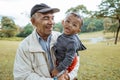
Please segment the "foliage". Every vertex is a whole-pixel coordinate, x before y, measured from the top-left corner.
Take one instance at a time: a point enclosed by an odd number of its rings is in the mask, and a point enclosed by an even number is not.
[[[83,15],[88,17],[91,13],[91,12],[87,10],[87,8],[83,5],[79,5],[75,7],[73,7],[71,8],[66,11],[66,13],[72,12],[76,12],[80,13],[81,16],[83,16]]]
[[[17,37],[26,37],[30,34],[31,34],[33,30],[33,27],[30,23],[26,25],[20,32],[20,33],[17,34]]]
[[[114,32],[114,34],[117,30],[117,26],[119,25],[118,21],[110,18],[105,18],[104,21],[104,33],[109,32]]]
[[[109,29],[110,32],[114,32],[115,33],[116,32],[119,25],[119,24],[118,20],[116,20],[112,19],[112,24],[110,28]]]
[[[119,34],[120,26],[120,0],[103,0],[99,6],[99,9],[101,10],[94,12],[96,13],[92,16],[103,17],[108,17],[114,19],[116,19],[117,20],[119,24],[116,28],[117,28],[115,42],[115,44],[117,44],[118,32]],[[115,25],[114,23],[113,25]],[[114,26],[110,26],[112,27]],[[110,28],[112,29],[114,28]]]
[[[13,20],[7,17],[3,16],[1,20],[1,24],[2,28],[0,32],[0,37],[12,37],[16,35],[18,28],[16,24],[15,24]]]
[[[94,22],[90,22],[88,26],[87,25],[87,30],[92,32],[96,30],[95,23]]]
[[[100,11],[99,12],[101,13],[98,13],[102,15],[100,16],[107,16],[112,18],[116,18],[116,20],[119,16],[120,18],[120,0],[103,0],[99,6]]]
[[[57,31],[62,32],[63,31],[63,27],[61,23],[62,22],[59,22],[55,24],[53,28],[54,31]]]
[[[96,31],[100,31],[103,30],[103,19],[100,19],[94,18],[94,23],[96,24],[94,24],[96,27]]]
[[[83,24],[81,32],[86,32],[99,31],[103,30],[103,20],[102,19],[90,18],[85,18],[84,20],[84,24]]]

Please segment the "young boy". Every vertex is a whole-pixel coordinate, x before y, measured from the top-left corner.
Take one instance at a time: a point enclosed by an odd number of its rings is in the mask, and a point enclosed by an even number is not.
[[[77,53],[79,50],[83,50],[86,49],[84,45],[81,42],[76,34],[80,32],[81,28],[82,24],[83,26],[83,21],[80,16],[80,15],[74,12],[71,13],[70,12],[62,22],[63,27],[64,31],[62,35],[59,36],[55,45],[54,46],[55,55],[56,59],[56,68],[53,69],[51,73],[52,73],[52,76],[57,76],[62,72],[66,71],[67,70],[69,72],[73,70],[71,69],[74,69],[75,64],[76,66],[77,60]]]

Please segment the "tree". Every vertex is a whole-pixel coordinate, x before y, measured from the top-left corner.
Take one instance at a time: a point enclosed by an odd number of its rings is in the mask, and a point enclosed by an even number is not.
[[[0,33],[0,37],[12,37],[16,35],[18,27],[16,25],[13,20],[7,17],[3,16],[1,20],[1,25],[2,27]]]
[[[103,17],[105,17],[103,18],[108,17],[118,21],[119,22],[119,26],[118,24],[116,33],[115,42],[113,43],[117,44],[117,40],[120,28],[120,0],[103,0],[99,6],[99,9],[101,10],[94,12],[96,13],[92,16]]]
[[[53,28],[53,30],[61,32],[63,31],[63,28],[61,22],[59,22],[55,24]]]
[[[104,18],[103,22],[105,23],[103,23],[104,29],[104,33],[109,32],[109,29],[111,25],[111,21],[112,22],[110,18]]]
[[[82,25],[81,31],[82,33],[86,32],[95,31],[99,31],[103,30],[103,19],[91,18],[84,18],[83,23],[84,21],[83,27]]]
[[[96,30],[96,27],[94,22],[90,22],[88,26],[87,25],[87,30],[91,32]]]
[[[95,20],[93,20],[94,24],[95,28],[96,26],[96,31],[100,31],[104,29],[103,24],[103,19],[92,18]]]
[[[109,32],[113,32],[115,35],[115,33],[117,29],[118,24],[119,26],[118,21],[115,20],[110,18],[105,18],[104,21],[104,25],[103,23],[104,27],[104,33]]]
[[[86,7],[83,5],[79,5],[75,7],[73,7],[71,8],[66,11],[66,13],[73,12],[77,12],[81,14],[79,15],[81,15],[84,16],[82,15],[89,17],[87,16],[91,15],[91,11],[88,11]]]
[[[31,34],[33,30],[33,27],[30,23],[26,25],[20,32],[20,33],[17,34],[17,37],[26,37],[30,34]]]
[[[114,33],[114,37],[115,35],[115,34],[119,25],[119,24],[118,20],[114,19],[113,18],[111,24],[112,22],[112,24],[110,28],[109,27],[109,31]]]

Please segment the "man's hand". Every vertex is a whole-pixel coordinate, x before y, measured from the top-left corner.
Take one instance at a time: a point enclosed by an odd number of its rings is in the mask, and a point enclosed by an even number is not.
[[[58,80],[70,80],[69,76],[68,75],[68,71],[65,71],[59,78],[58,76]]]
[[[70,80],[70,78],[68,74],[68,73],[67,69],[64,74],[64,76],[65,80]]]
[[[64,74],[63,74],[57,78],[59,79],[57,80],[66,80],[64,76]]]

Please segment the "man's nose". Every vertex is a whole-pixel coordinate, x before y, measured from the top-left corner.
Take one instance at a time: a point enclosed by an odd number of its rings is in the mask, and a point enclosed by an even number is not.
[[[50,24],[54,25],[55,23],[53,19],[51,19],[49,20],[49,24]]]

